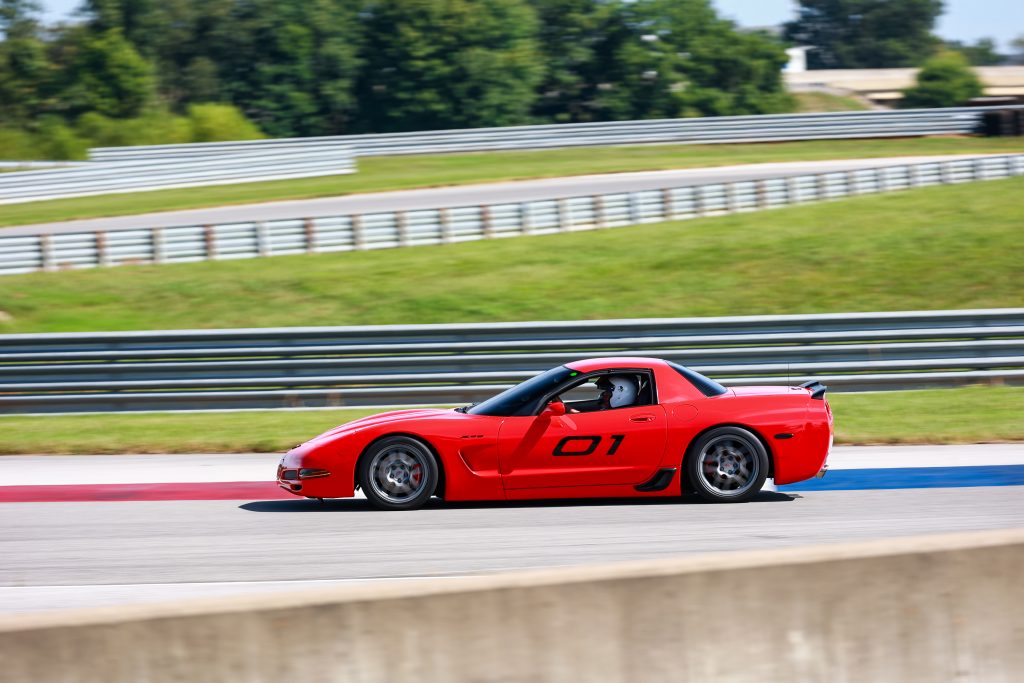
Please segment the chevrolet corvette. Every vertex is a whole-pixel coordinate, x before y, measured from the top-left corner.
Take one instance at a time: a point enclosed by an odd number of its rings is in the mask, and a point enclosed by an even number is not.
[[[277,471],[278,486],[298,496],[318,499],[352,497],[358,488],[376,508],[395,510],[417,509],[435,496],[449,501],[619,497],[624,498],[676,496],[692,492],[711,502],[747,502],[761,490],[768,477],[782,485],[824,475],[833,437],[833,419],[823,385],[726,387],[686,367],[660,359],[614,357],[583,360],[552,368],[480,403],[452,409],[417,409],[388,412],[343,424],[292,449],[282,458]]]

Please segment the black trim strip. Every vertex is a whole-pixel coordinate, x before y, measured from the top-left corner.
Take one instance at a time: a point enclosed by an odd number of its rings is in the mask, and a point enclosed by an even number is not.
[[[652,478],[644,483],[634,486],[634,489],[639,492],[654,492],[666,489],[671,483],[678,468],[663,468],[658,470]]]

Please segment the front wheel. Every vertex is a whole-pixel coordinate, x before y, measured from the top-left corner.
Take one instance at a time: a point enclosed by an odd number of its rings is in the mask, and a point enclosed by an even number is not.
[[[767,477],[768,467],[767,452],[758,438],[748,430],[737,427],[719,427],[700,437],[692,446],[686,460],[686,470],[696,492],[704,499],[713,502],[741,502],[749,500],[761,490]]]
[[[438,466],[430,450],[419,440],[404,436],[394,436],[385,438],[373,445],[360,461],[358,472],[358,481],[369,502],[376,508],[388,510],[407,510],[421,507],[432,496],[438,481]]]

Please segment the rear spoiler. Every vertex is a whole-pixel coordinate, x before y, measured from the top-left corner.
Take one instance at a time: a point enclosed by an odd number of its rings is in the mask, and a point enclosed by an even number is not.
[[[813,380],[800,384],[800,388],[804,388],[810,390],[812,399],[822,400],[827,390],[827,386],[816,380]]]

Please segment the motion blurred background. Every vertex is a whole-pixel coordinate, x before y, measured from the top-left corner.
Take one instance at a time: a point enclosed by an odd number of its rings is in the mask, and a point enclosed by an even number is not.
[[[596,0],[499,0],[448,2],[330,0],[292,1],[87,0],[4,0],[0,24],[0,159],[83,159],[89,146],[144,144],[591,121],[754,114],[861,108],[872,104],[863,91],[837,95],[821,73],[813,90],[789,91],[783,71],[913,68],[927,65],[950,72],[939,89],[886,100],[895,106],[953,106],[985,94],[966,68],[1024,64],[1024,12],[1018,3],[1001,0],[906,0],[899,2],[776,2],[685,0],[600,1]]]

